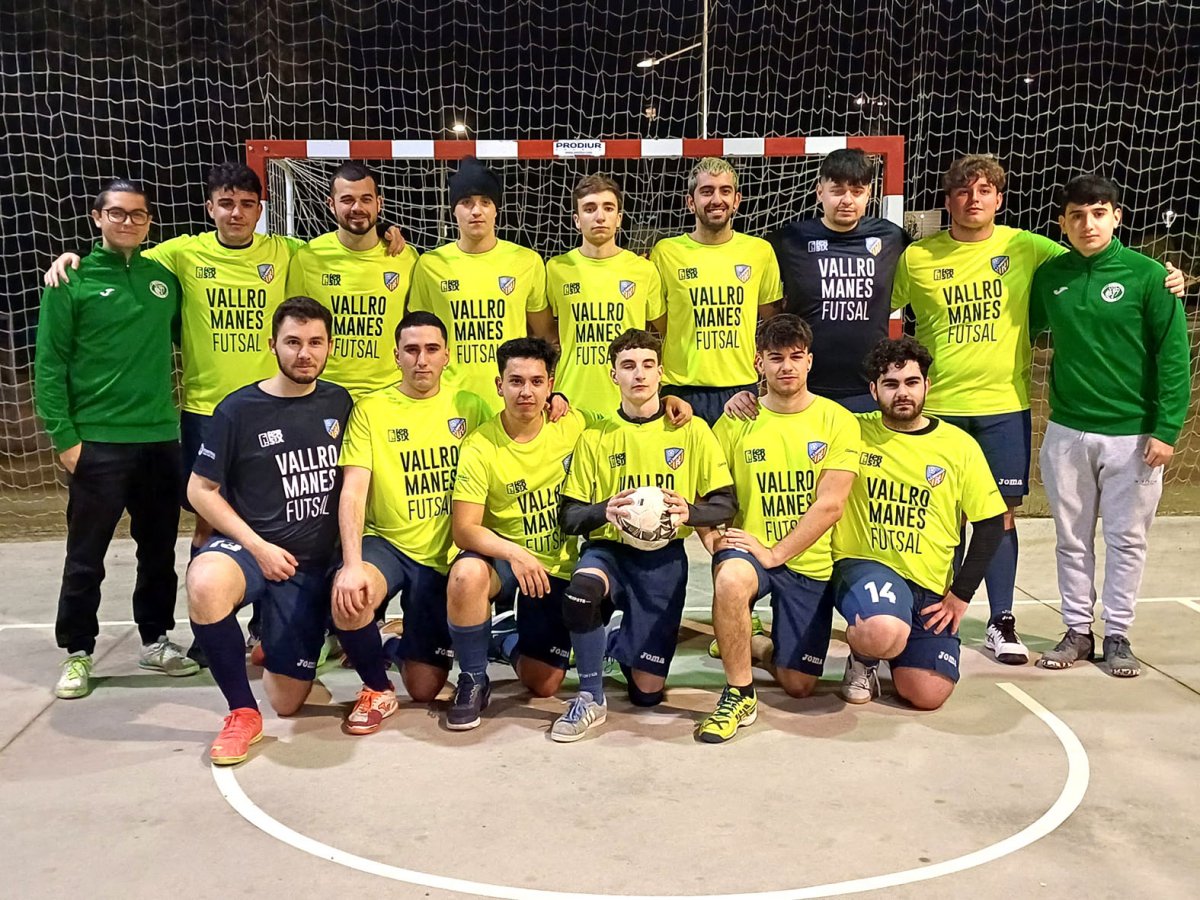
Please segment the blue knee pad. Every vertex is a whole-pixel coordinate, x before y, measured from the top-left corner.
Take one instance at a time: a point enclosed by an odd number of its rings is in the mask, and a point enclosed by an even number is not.
[[[575,573],[563,593],[562,607],[563,622],[571,633],[582,633],[592,631],[603,626],[602,606],[606,591],[604,581],[595,575],[584,573]]]

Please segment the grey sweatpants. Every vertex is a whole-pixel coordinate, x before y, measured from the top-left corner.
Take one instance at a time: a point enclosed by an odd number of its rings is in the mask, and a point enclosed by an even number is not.
[[[1102,602],[1107,635],[1126,635],[1133,621],[1136,596],[1141,582],[1147,550],[1147,536],[1162,493],[1163,467],[1148,468],[1142,460],[1147,435],[1111,436],[1081,432],[1050,422],[1038,456],[1056,531],[1056,567],[1064,624],[1070,629],[1089,632],[1094,618],[1095,588],[1095,535],[1097,518],[1101,516],[1106,555]]]

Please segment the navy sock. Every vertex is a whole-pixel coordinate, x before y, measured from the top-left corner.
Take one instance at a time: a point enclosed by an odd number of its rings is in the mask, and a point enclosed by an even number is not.
[[[241,708],[258,709],[247,675],[245,653],[245,641],[241,627],[232,611],[226,618],[208,625],[197,624],[193,619],[191,624],[196,641],[204,652],[210,672],[228,703],[230,710]]]
[[[987,591],[991,616],[994,617],[1002,613],[1011,611],[1013,604],[1018,554],[1017,530],[1015,528],[1004,531],[1001,541],[985,572],[984,581]]]
[[[591,694],[597,703],[604,704],[603,670],[607,639],[605,629],[601,626],[585,632],[571,632],[571,640],[575,653],[580,689]]]
[[[491,637],[491,626],[489,620],[474,626],[460,627],[449,623],[449,628],[452,644],[461,672],[472,675],[478,680],[485,676],[488,662],[487,654]]]
[[[375,623],[371,622],[365,627],[354,630],[337,630],[339,639],[347,655],[352,662],[364,685],[374,691],[390,690],[392,686],[387,675],[387,663],[379,630]]]

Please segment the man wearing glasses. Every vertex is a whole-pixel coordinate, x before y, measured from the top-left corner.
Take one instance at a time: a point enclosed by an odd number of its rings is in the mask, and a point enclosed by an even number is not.
[[[199,669],[166,635],[173,628],[177,584],[173,551],[178,530],[180,483],[178,414],[174,405],[172,337],[178,334],[180,287],[176,277],[160,264],[140,256],[139,249],[148,232],[151,215],[145,189],[124,179],[110,182],[94,201],[91,216],[102,237],[69,284],[46,289],[42,299],[36,349],[36,409],[69,476],[67,548],[56,625],[57,643],[67,651],[55,692],[61,698],[79,698],[89,693],[105,555],[123,511],[129,510],[131,534],[137,544],[137,573],[132,602],[142,644],[139,666],[173,676],[192,675]]]

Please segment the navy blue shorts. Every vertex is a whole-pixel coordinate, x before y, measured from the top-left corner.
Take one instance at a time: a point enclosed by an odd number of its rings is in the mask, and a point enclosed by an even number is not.
[[[180,414],[181,438],[181,461],[183,492],[180,505],[189,512],[195,512],[187,498],[187,485],[201,445],[207,433],[207,429],[212,417],[183,410]]]
[[[867,413],[877,411],[879,408],[876,399],[869,393],[859,394],[837,398],[830,398],[847,410],[853,413]]]
[[[718,552],[712,559],[713,567],[726,560],[741,559],[753,566],[758,578],[757,600],[770,595],[773,614],[772,639],[775,646],[774,661],[777,666],[821,677],[831,635],[833,606],[826,582],[810,578],[782,566],[766,570],[754,556],[742,550],[727,549]]]
[[[830,584],[833,592],[833,601],[838,611],[850,624],[877,615],[887,615],[902,619],[911,629],[907,644],[900,654],[889,661],[892,668],[909,667],[937,672],[957,683],[959,676],[960,639],[946,630],[937,635],[927,628],[919,610],[942,600],[942,595],[905,580],[890,568],[876,561],[859,559],[843,559],[835,562]]]
[[[386,583],[384,606],[399,592],[404,624],[401,645],[404,660],[428,664],[450,671],[454,657],[447,618],[447,576],[436,569],[417,563],[384,538],[367,534],[362,541],[362,559],[380,571]]]
[[[221,553],[233,559],[242,571],[247,586],[240,607],[254,603],[265,657],[264,667],[274,674],[307,681],[314,678],[330,615],[330,597],[331,579],[328,567],[300,569],[285,582],[267,581],[254,557],[243,545],[219,534],[215,534],[196,554]]]
[[[576,570],[591,568],[603,571],[607,576],[613,605],[624,613],[611,656],[628,668],[666,678],[676,648],[686,595],[688,563],[682,540],[674,540],[661,550],[645,551],[611,541],[590,541],[584,545]]]
[[[661,396],[675,396],[692,405],[694,416],[703,420],[711,427],[723,416],[725,404],[735,395],[743,391],[748,391],[758,396],[758,383],[751,384],[728,387],[695,387],[675,385],[663,385],[660,390]]]
[[[505,599],[510,606],[515,596],[515,614],[518,633],[517,654],[537,660],[565,671],[568,667],[571,647],[570,634],[562,619],[563,594],[569,582],[553,576],[549,578],[551,589],[549,594],[540,598],[526,595],[520,591],[518,582],[509,563],[469,551],[463,551],[455,559],[480,558],[495,571],[500,581],[500,590],[491,598],[499,609]]]
[[[942,419],[964,430],[978,442],[988,463],[1001,495],[1007,499],[1021,500],[1028,492],[1031,451],[1031,416],[1030,409],[1018,412],[983,416],[937,416]]]

